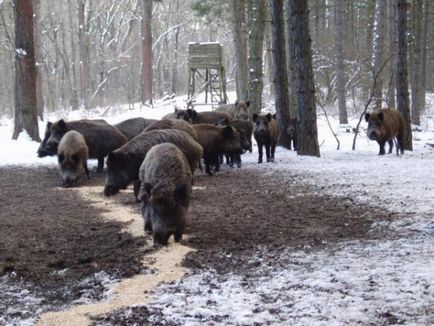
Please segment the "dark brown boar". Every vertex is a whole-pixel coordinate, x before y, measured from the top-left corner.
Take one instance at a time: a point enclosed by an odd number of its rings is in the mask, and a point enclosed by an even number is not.
[[[240,141],[242,150],[252,152],[252,141],[253,125],[250,121],[246,120],[234,120],[230,121],[224,120],[219,122],[219,124],[224,126],[229,124],[235,128],[240,134]],[[226,163],[232,167],[235,163],[240,168],[242,163],[240,154],[226,154]],[[224,162],[222,156],[220,159],[220,163]]]
[[[210,170],[211,165],[216,165],[216,173],[219,169],[219,155],[227,153],[232,154],[241,154],[242,152],[240,140],[240,134],[230,125],[222,127],[208,124],[197,124],[193,126],[197,133],[198,137],[198,142],[203,146],[203,156],[205,164],[205,172],[212,176],[211,168]]]
[[[250,101],[237,101],[233,104],[227,104],[219,105],[215,110],[215,112],[224,112],[230,115],[232,119],[241,120],[248,120],[250,116],[249,107],[250,105]]]
[[[81,120],[66,122],[63,119],[56,122],[52,123],[50,131],[50,136],[46,144],[46,149],[51,152],[53,151],[57,152],[58,145],[64,134],[70,130],[75,130],[81,133],[83,136],[89,149],[89,158],[94,158],[98,159],[98,163],[97,172],[102,172],[104,165],[104,158],[109,153],[125,144],[127,141],[126,137],[115,127],[106,123],[97,122],[89,120]]]
[[[207,111],[202,112],[198,112],[193,109],[189,109],[185,110],[178,110],[176,113],[176,119],[182,119],[189,122],[193,124],[216,124],[220,121],[226,119],[230,121],[232,120],[231,116],[225,112]]]
[[[265,115],[259,115],[255,113],[253,116],[254,125],[253,128],[253,134],[258,146],[259,157],[258,158],[258,163],[263,163],[263,147],[265,146],[267,162],[273,162],[274,160],[275,146],[276,148],[278,133],[278,126],[276,120],[271,117],[273,116],[269,113]]]
[[[147,119],[140,117],[136,117],[138,118],[131,118],[123,121],[114,125],[120,132],[126,136],[128,140],[129,140],[141,133],[146,128],[151,124],[159,120],[154,119]]]
[[[374,140],[378,142],[380,148],[379,155],[385,155],[385,143],[389,142],[389,153],[392,153],[393,147],[393,142],[396,136],[397,142],[396,154],[399,155],[399,149],[402,155],[404,153],[403,142],[406,131],[406,126],[405,121],[401,113],[397,110],[388,108],[389,109],[380,109],[373,112],[365,114],[365,119],[368,123],[367,135],[370,140]]]
[[[43,140],[41,142],[39,147],[37,151],[38,157],[52,156],[56,154],[56,153],[51,152],[46,149],[46,144],[51,134],[51,131],[50,131],[52,123],[51,122],[47,122]]]
[[[192,178],[192,174],[187,160],[184,154],[175,145],[168,143],[164,143],[153,146],[148,152],[139,170],[140,188],[139,197],[142,203],[142,215],[145,221],[145,231],[153,233],[154,244],[166,245],[171,234],[174,234],[175,243],[181,240],[185,228],[186,220],[186,215],[190,201]]]
[[[38,157],[53,156],[57,154],[57,150],[48,150],[46,146],[48,140],[51,134],[51,130],[52,122],[47,121],[46,128],[45,127],[44,137],[37,151]],[[106,120],[100,119],[84,119],[84,120],[93,122],[107,124]]]
[[[139,187],[139,172],[140,166],[149,150],[155,145],[163,143],[171,143],[177,146],[185,155],[189,163],[192,172],[193,174],[194,170],[203,154],[203,150],[201,145],[193,139],[190,135],[183,131],[175,129],[169,129],[165,130],[154,130],[143,132],[132,139],[122,147],[110,153],[107,159],[107,174],[104,192],[107,197],[116,194],[121,189],[125,189],[129,184],[134,182],[134,193],[137,199]]]
[[[174,129],[182,130],[186,132],[196,140],[197,140],[197,134],[191,124],[184,120],[176,119],[164,119],[156,121],[145,128],[145,131],[155,130]]]
[[[81,176],[85,173],[88,179],[89,177],[89,172],[87,167],[88,149],[84,137],[78,132],[70,129],[62,138],[58,147],[58,159],[59,167],[63,182],[64,187],[68,187],[76,185]]]

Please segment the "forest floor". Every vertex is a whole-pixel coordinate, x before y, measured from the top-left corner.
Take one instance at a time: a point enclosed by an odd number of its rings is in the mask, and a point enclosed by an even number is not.
[[[149,235],[135,236],[124,230],[126,222],[109,221],[103,218],[104,209],[79,195],[75,189],[60,188],[60,179],[54,167],[39,167],[27,168],[15,166],[3,169],[0,178],[2,189],[0,199],[2,209],[0,213],[0,274],[4,289],[0,293],[0,323],[11,324],[18,321],[34,322],[44,311],[65,309],[68,305],[105,299],[113,282],[136,275],[152,273],[152,262],[143,264],[143,258],[154,253]],[[277,172],[266,175],[245,169],[225,169],[220,173],[212,177],[198,175],[195,179],[194,190],[187,221],[188,225],[182,245],[196,249],[184,258],[183,266],[189,268],[190,275],[211,269],[220,275],[237,275],[247,280],[261,270],[271,270],[270,267],[285,266],[286,262],[278,257],[289,248],[313,251],[324,249],[331,250],[336,244],[348,241],[393,238],[393,232],[379,229],[372,233],[371,223],[391,219],[391,213],[379,207],[356,203],[349,198],[328,196],[317,192],[313,186],[302,186],[297,182],[280,178]],[[170,325],[160,310],[138,305],[126,315],[125,309],[92,317],[95,324],[112,325],[150,322]],[[129,191],[108,199],[123,211],[132,210],[137,218],[140,210]],[[93,174],[92,179],[79,188],[96,187],[100,190],[96,196],[103,196],[104,175]],[[222,322],[225,317],[220,315],[208,320]],[[252,260],[261,251],[261,259]]]

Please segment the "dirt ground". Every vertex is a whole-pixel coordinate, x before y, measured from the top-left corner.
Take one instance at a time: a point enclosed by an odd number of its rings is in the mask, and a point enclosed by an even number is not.
[[[187,221],[186,239],[183,243],[196,249],[186,257],[183,264],[194,272],[204,268],[213,268],[221,274],[232,273],[243,275],[253,272],[256,263],[251,262],[252,253],[259,248],[268,248],[262,264],[280,264],[274,259],[284,248],[315,248],[346,240],[379,237],[368,232],[373,220],[390,219],[388,213],[378,208],[354,203],[350,198],[327,197],[316,194],[314,189],[295,187],[292,182],[282,181],[279,176],[269,173],[265,176],[245,169],[225,169],[214,177],[200,175],[195,178],[193,197]],[[0,222],[0,276],[12,273],[25,281],[35,291],[45,299],[45,303],[52,309],[78,299],[84,293],[94,299],[100,299],[104,288],[96,283],[84,285],[81,281],[102,270],[114,278],[124,278],[143,272],[142,258],[152,251],[145,243],[145,237],[134,237],[122,230],[122,223],[105,221],[101,217],[103,210],[88,203],[71,190],[61,188],[56,169],[47,167],[31,168],[13,168],[1,169]],[[127,325],[148,322],[149,311],[145,306],[125,315],[122,310],[94,319],[95,324]],[[118,205],[131,208],[138,207],[130,193],[124,193],[114,197]],[[103,185],[105,176],[94,176],[87,185]],[[0,305],[0,315],[6,310],[5,305]],[[165,325],[164,316],[156,320]],[[153,311],[154,321],[158,312]]]

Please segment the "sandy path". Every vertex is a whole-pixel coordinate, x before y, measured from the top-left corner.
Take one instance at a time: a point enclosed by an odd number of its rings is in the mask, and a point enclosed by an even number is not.
[[[180,266],[182,260],[192,249],[172,241],[167,247],[159,250],[150,257],[151,261],[155,262],[150,266],[155,272],[147,275],[137,275],[132,278],[123,280],[114,286],[113,293],[108,300],[99,303],[73,306],[65,311],[53,312],[44,313],[36,325],[42,326],[53,325],[72,326],[90,325],[89,315],[96,315],[105,314],[120,308],[147,302],[152,299],[151,290],[161,282],[170,282],[181,278],[185,274],[185,269]],[[74,188],[86,200],[97,207],[107,211],[102,216],[108,220],[115,220],[129,223],[126,230],[134,236],[139,236],[143,235],[143,218],[134,210],[118,205],[112,200],[101,195],[101,186],[91,186],[87,187]]]

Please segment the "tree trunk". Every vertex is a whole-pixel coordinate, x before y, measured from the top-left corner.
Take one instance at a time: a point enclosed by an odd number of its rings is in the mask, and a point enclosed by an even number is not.
[[[41,17],[40,16],[40,0],[33,0],[34,18],[34,43],[36,66],[35,72],[36,74],[36,103],[38,116],[42,121],[43,119],[44,105],[44,101],[42,85],[42,65],[43,59],[41,55],[40,32],[41,29],[40,24]]]
[[[309,19],[308,0],[294,0],[290,2],[292,11],[291,23],[294,39],[296,59],[297,104],[299,117],[297,146],[298,154],[303,155],[320,156],[318,141],[317,120],[316,111],[314,78],[313,74],[312,57],[311,40],[309,30]]]
[[[15,113],[14,130],[12,138],[16,140],[23,129],[28,133],[32,140],[40,141],[37,116],[36,81],[36,76],[35,59],[33,37],[33,11],[32,0],[14,0],[15,20]]]
[[[89,105],[90,99],[89,67],[89,47],[88,28],[85,17],[86,4],[86,0],[79,0],[78,3],[78,28],[79,46],[80,68],[80,75],[81,97],[82,102],[86,110],[90,109]]]
[[[395,88],[396,90],[396,49],[395,45],[396,39],[396,21],[395,23],[396,15],[396,0],[387,0],[388,34],[388,51],[387,51],[389,59],[388,66],[388,79],[387,104],[389,108],[396,108],[396,103],[395,99],[396,95]]]
[[[424,67],[422,66],[423,62],[423,37],[423,20],[424,16],[423,11],[423,0],[415,0],[413,5],[414,17],[414,31],[413,56],[412,68],[413,72],[410,74],[414,77],[411,78],[411,120],[413,124],[420,125],[421,101],[422,96],[425,97],[425,93],[422,89],[422,84],[423,73]]]
[[[263,45],[265,29],[265,16],[266,0],[251,0],[249,3],[249,40],[248,38],[249,46],[249,56],[248,60],[249,70],[249,82],[248,97],[250,101],[250,106],[252,109],[252,113],[260,113],[262,105],[263,77],[263,62],[262,58],[263,54]]]
[[[339,114],[339,120],[340,124],[348,124],[348,120],[346,104],[346,96],[345,81],[344,64],[343,35],[343,15],[342,13],[344,5],[344,0],[337,0],[335,4],[336,14],[335,38],[336,62],[336,73],[337,81],[336,88],[338,100]]]
[[[248,69],[247,45],[245,24],[246,20],[245,15],[245,0],[232,0],[231,3],[231,7],[233,35],[234,52],[236,69],[236,91],[238,100],[244,101],[248,99]]]
[[[287,133],[289,118],[289,102],[288,83],[285,45],[285,33],[283,9],[283,0],[271,0],[272,30],[272,50],[274,62],[273,68],[275,89],[275,104],[277,121],[279,128],[278,144],[286,148],[291,149],[291,143]]]
[[[285,4],[286,8],[285,13],[286,11],[286,42],[287,64],[288,87],[289,95],[289,109],[290,119],[296,119],[298,122],[297,105],[296,90],[296,86],[295,69],[296,71],[295,62],[295,49],[293,33],[291,25],[291,21],[292,17],[290,1],[293,0],[286,0]]]
[[[152,18],[152,10],[153,0],[142,0],[142,21],[141,25],[142,41],[142,91],[141,101],[144,104],[149,102],[152,106],[152,84],[153,80],[152,67],[152,24],[151,26]]]
[[[407,56],[407,12],[409,5],[406,0],[397,0],[397,36],[398,40],[397,59],[397,97],[398,109],[402,114],[406,122],[407,131],[405,139],[403,139],[403,146],[405,150],[413,150],[412,141],[412,135],[410,117],[409,97],[408,86]]]
[[[383,74],[380,70],[384,63],[384,40],[385,28],[386,4],[386,0],[377,0],[376,12],[375,25],[374,40],[373,53],[373,70],[374,76],[377,76],[376,82],[373,91],[374,99],[373,97],[374,108],[380,107],[381,109],[382,104]]]

